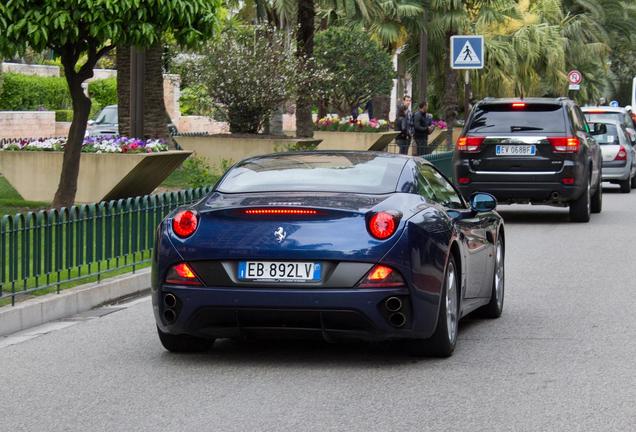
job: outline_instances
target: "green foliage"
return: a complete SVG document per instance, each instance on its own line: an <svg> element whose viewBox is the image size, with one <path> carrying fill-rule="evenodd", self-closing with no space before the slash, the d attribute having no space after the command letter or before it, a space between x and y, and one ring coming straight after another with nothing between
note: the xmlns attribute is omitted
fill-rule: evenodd
<svg viewBox="0 0 636 432"><path fill-rule="evenodd" d="M181 95L179 100L181 113L183 115L212 116L214 111L214 103L205 86L201 84L196 84L192 86L181 89Z"/></svg>
<svg viewBox="0 0 636 432"><path fill-rule="evenodd" d="M286 45L285 35L270 28L260 27L243 28L239 30L231 29L222 34L219 41L208 45L201 59L197 61L194 70L197 76L196 81L205 85L219 113L229 121L231 133L258 133L265 121L280 105L291 97L298 85L307 82L307 74L300 61ZM311 72L320 75L317 71Z"/></svg>
<svg viewBox="0 0 636 432"><path fill-rule="evenodd" d="M317 65L325 69L338 79L329 83L325 91L329 102L339 107L340 111L349 112L352 107L362 103L377 95L386 94L391 91L394 74L391 58L389 54L381 48L379 44L368 38L367 34L358 28L332 27L327 30L320 32L316 35L314 53Z"/></svg>
<svg viewBox="0 0 636 432"><path fill-rule="evenodd" d="M50 110L69 109L72 105L67 85L63 77L48 77L32 76L13 73L5 73L3 77L4 84L0 93L0 110L24 111L41 109Z"/></svg>
<svg viewBox="0 0 636 432"><path fill-rule="evenodd" d="M171 177L179 180L173 186L198 188L214 185L219 179L233 164L232 160L222 159L213 168L205 157L191 156L183 164Z"/></svg>
<svg viewBox="0 0 636 432"><path fill-rule="evenodd" d="M55 118L56 122L71 122L73 117L73 110L65 109L67 110L56 110L55 113Z"/></svg>
<svg viewBox="0 0 636 432"><path fill-rule="evenodd" d="M100 79L91 81L88 86L88 93L93 102L101 108L109 105L113 105L117 104L117 81L114 77L112 78Z"/></svg>

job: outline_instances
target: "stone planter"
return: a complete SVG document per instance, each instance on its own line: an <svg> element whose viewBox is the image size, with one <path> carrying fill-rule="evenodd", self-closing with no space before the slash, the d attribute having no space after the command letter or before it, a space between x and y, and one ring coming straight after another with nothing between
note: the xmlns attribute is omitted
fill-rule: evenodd
<svg viewBox="0 0 636 432"><path fill-rule="evenodd" d="M77 203L89 203L145 195L150 193L193 152L186 151L168 151L166 152L126 154L116 153L82 153L76 198ZM63 152L33 151L0 151L0 172L25 200L51 202L57 189L61 172Z"/></svg>
<svg viewBox="0 0 636 432"><path fill-rule="evenodd" d="M383 151L397 136L400 133L396 131L378 132L348 132L314 131L314 137L323 140L318 147L319 150L362 150Z"/></svg>
<svg viewBox="0 0 636 432"><path fill-rule="evenodd" d="M206 158L212 164L222 160L228 160L233 162L237 162L246 158L253 156L286 151L292 146L299 144L315 145L320 143L320 139L283 137L261 138L252 138L244 136L237 137L229 134L224 135L220 134L219 135L203 136L175 136L174 139L180 147L186 150L192 151L198 156Z"/></svg>

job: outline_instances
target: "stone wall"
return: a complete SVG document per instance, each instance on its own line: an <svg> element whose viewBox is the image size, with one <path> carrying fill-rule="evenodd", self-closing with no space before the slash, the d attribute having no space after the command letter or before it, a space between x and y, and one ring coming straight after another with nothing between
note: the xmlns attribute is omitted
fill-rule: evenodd
<svg viewBox="0 0 636 432"><path fill-rule="evenodd" d="M176 123L178 131L182 133L203 132L210 134L229 133L229 125L224 122L218 122L208 117L202 116L180 116L177 123Z"/></svg>
<svg viewBox="0 0 636 432"><path fill-rule="evenodd" d="M47 77L56 77L60 76L60 68L56 66L29 64L11 63L3 62L1 66L2 72L9 73L18 73L26 75L33 75Z"/></svg>
<svg viewBox="0 0 636 432"><path fill-rule="evenodd" d="M56 136L56 131L55 112L49 111L27 111L23 112L9 111L0 111L0 138L11 138L34 137L34 133L38 137L49 137Z"/></svg>

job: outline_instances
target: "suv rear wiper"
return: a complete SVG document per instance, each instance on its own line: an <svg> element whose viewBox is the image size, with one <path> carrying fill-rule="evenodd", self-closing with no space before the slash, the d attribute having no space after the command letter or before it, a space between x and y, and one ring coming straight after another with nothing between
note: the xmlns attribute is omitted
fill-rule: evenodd
<svg viewBox="0 0 636 432"><path fill-rule="evenodd" d="M511 132L520 131L543 130L544 129L540 127L524 126L510 126L510 128Z"/></svg>

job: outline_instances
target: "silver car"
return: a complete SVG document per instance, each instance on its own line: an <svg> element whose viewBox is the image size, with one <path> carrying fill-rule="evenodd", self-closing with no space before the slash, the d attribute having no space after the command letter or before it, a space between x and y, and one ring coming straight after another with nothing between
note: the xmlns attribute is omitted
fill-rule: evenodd
<svg viewBox="0 0 636 432"><path fill-rule="evenodd" d="M628 135L628 137L632 145L636 145L636 126L627 110L621 107L597 106L589 106L581 108L588 123L602 122L607 121L616 121L623 124Z"/></svg>
<svg viewBox="0 0 636 432"><path fill-rule="evenodd" d="M632 188L636 188L636 151L630 141L629 136L624 124L617 120L596 120L594 126L600 134L595 134L595 139L600 146L603 160L602 167L602 180L610 183L619 184L621 193L629 193Z"/></svg>
<svg viewBox="0 0 636 432"><path fill-rule="evenodd" d="M95 120L89 120L86 135L89 136L103 136L118 135L118 112L117 105L110 105L102 109L97 116Z"/></svg>

